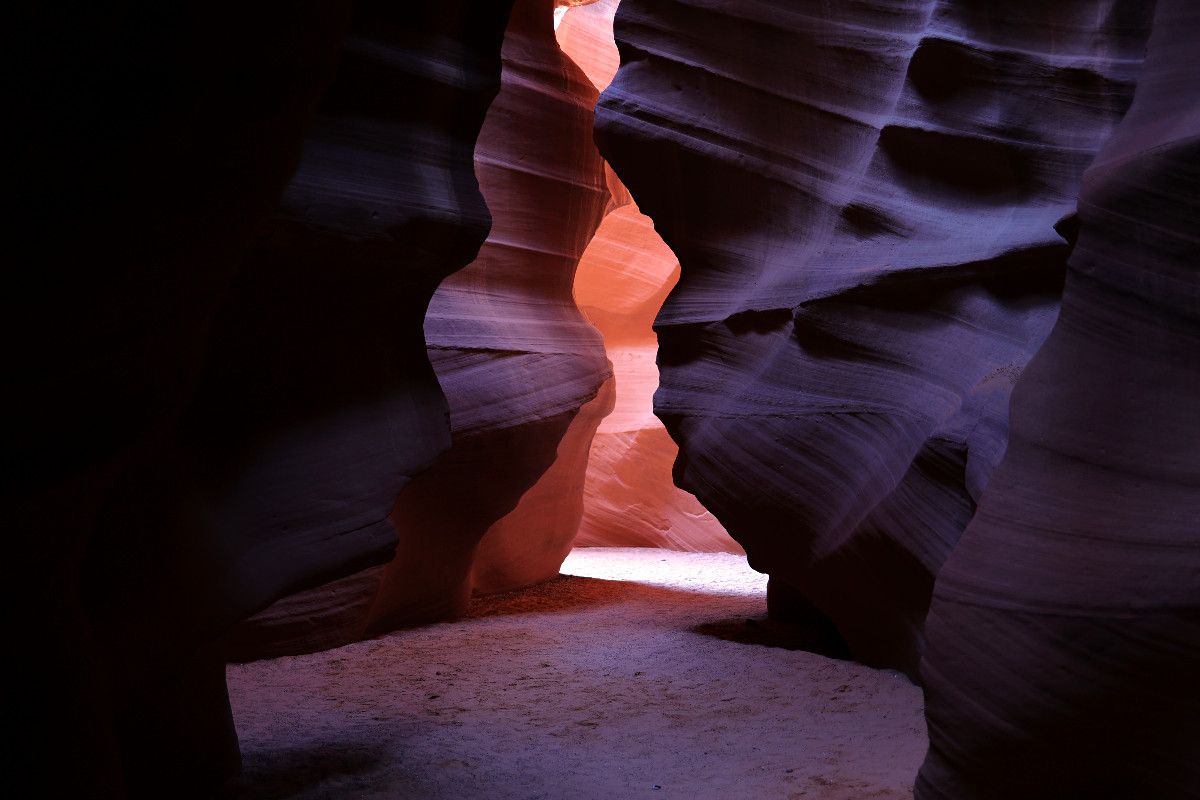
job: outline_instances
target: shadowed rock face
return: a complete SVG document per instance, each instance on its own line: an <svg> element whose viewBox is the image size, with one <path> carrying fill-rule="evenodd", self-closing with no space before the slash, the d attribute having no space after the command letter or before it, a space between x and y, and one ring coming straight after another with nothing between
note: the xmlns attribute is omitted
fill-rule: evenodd
<svg viewBox="0 0 1200 800"><path fill-rule="evenodd" d="M917 798L933 798L1195 797L1200 781L1200 514L1200 93L1194 51L1200 36L1200 8L1185 0L1160 0L1144 67L1131 109L1085 175L1079 202L1080 235L1070 261L1059 320L1021 378L1012 396L1012 429L1007 453L993 475L974 519L938 576L928 622L928 647L921 671L926 686L931 748L918 780Z"/></svg>
<svg viewBox="0 0 1200 800"><path fill-rule="evenodd" d="M425 353L420 321L437 282L473 259L490 222L473 174L473 143L498 84L505 4L391 3L348 4L131 6L122 15L83 6L47 12L17 36L30 45L19 116L31 127L16 180L27 216L16 226L38 246L6 317L40 346L9 361L21 425L6 447L5 526L17 543L5 560L20 573L4 583L32 613L9 622L5 637L23 648L5 726L21 732L9 753L38 781L38 795L72 797L207 795L238 760L216 639L223 629L286 593L389 559L396 539L387 518L403 485L449 444L443 399Z"/></svg>
<svg viewBox="0 0 1200 800"><path fill-rule="evenodd" d="M475 172L494 223L477 259L440 283L424 317L424 340L413 362L425 363L426 347L448 406L452 446L404 490L390 515L400 540L390 563L285 600L240 627L229 640L232 657L245 658L322 649L402 626L451 618L462 611L472 591L496 591L530 584L554 576L571 545L582 511L584 474L592 433L612 405L611 389L600 392L609 371L600 337L575 306L571 293L576 265L603 216L609 198L602 161L591 139L596 91L580 69L560 52L554 37L552 0L520 0L513 10L504 41L502 87L486 117L474 154ZM367 442L348 444L347 456L358 458L371 446L385 446L391 437L412 435L413 422L392 411L390 433ZM459 188L434 174L412 177L453 194ZM429 240L430 253L444 254L450 241ZM398 161L412 158L411 152L384 150ZM372 171L376 162L364 159L360 167ZM400 299L386 303L399 314Z"/></svg>
<svg viewBox="0 0 1200 800"><path fill-rule="evenodd" d="M753 566L771 574L776 597L799 594L832 620L857 659L916 672L933 578L968 522L1006 443L1008 394L1022 369L1048 333L1057 312L1081 173L1129 105L1151 13L1139 2L1116 2L1097 15L1095 3L858 2L816 3L625 0L615 27L623 65L599 104L596 141L682 264L682 277L657 318L661 380L655 408L681 449L675 480L701 500L745 548Z"/></svg>

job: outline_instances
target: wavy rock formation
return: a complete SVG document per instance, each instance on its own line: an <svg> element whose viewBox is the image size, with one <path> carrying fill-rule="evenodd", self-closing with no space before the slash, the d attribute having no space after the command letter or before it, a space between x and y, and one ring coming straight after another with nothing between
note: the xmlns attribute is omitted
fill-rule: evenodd
<svg viewBox="0 0 1200 800"><path fill-rule="evenodd" d="M915 794L923 800L1091 797L1196 798L1200 785L1200 547L1200 172L1200 93L1194 52L1200 37L1200 8L1187 0L1159 0L1146 61L1131 109L1086 174L1079 204L1080 234L1070 262L1059 321L1013 391L1011 441L971 523L938 577L928 623L928 649L920 671L925 681L931 746Z"/></svg>
<svg viewBox="0 0 1200 800"><path fill-rule="evenodd" d="M527 585L555 575L579 524L588 447L597 424L612 406L611 391L599 391L609 372L600 337L575 306L571 294L576 265L602 218L608 199L603 164L591 140L596 92L580 69L561 54L553 34L553 0L519 0L513 9L504 41L502 87L487 115L474 155L475 172L493 219L491 231L475 261L440 283L423 321L428 353L449 406L451 448L405 488L390 517L401 538L390 563L285 600L246 623L230 640L230 656L241 658L307 651L332 646L400 626L451 618L463 610L472 590L493 591ZM444 252L446 242L430 241L432 252ZM433 175L423 179L437 187L443 184ZM413 429L411 424L394 428L398 434Z"/></svg>
<svg viewBox="0 0 1200 800"><path fill-rule="evenodd" d="M604 336L604 345L613 369L616 392L615 410L600 423L589 454L582 518L574 544L578 546L646 546L705 552L742 552L740 548L695 497L675 486L670 473L678 449L652 411L652 396L658 384L657 338L651 327L655 315L678 278L678 260L653 229L653 221L641 214L621 182L609 168L610 211L586 250L577 271L574 289L575 301ZM618 0L601 0L588 4L561 8L555 27L560 48L583 69L598 92L607 88L620 64L612 29Z"/></svg>
<svg viewBox="0 0 1200 800"><path fill-rule="evenodd" d="M612 408L611 387L601 391L610 374L601 338L575 305L572 290L577 265L602 220L609 200L603 162L591 138L597 92L579 66L561 52L554 35L554 0L518 0L506 39L504 87L476 150L477 174L496 223L477 261L442 284L425 321L432 361L450 401L453 440L474 451L471 475L445 510L447 517L461 514L464 505L490 503L497 511L485 526L466 529L466 536L481 541L468 590L495 591L529 585L556 575L579 523L588 449L597 426Z"/></svg>
<svg viewBox="0 0 1200 800"><path fill-rule="evenodd" d="M86 6L25 14L20 39L33 47L20 75L30 131L17 178L37 254L16 294L23 307L7 318L42 346L9 362L21 406L4 493L5 528L19 544L7 561L28 577L4 583L34 613L5 627L9 642L22 643L5 725L18 734L9 750L45 797L208 796L238 760L216 637L229 625L291 591L388 559L396 542L387 517L403 484L448 445L444 403L424 350L420 319L440 278L471 260L487 232L489 218L473 174L472 151L485 111L497 89L506 5L427 2L398 5L368 1L308 7L289 4L130 7L122 14Z"/></svg>
<svg viewBox="0 0 1200 800"><path fill-rule="evenodd" d="M613 36L614 19L620 0L587 0L576 2L558 0L560 6L555 13L555 36L561 50L583 70L588 79L599 93L605 90L612 80L619 66L620 59Z"/></svg>
<svg viewBox="0 0 1200 800"><path fill-rule="evenodd" d="M609 212L580 263L575 286L576 301L604 336L606 350L613 366L616 394L614 411L601 422L592 443L588 466L583 516L574 545L579 546L645 546L704 552L742 552L716 519L693 496L672 484L672 468L678 449L652 411L652 398L659 381L655 360L659 344L651 326L655 315L678 278L679 268L674 255L653 230L652 222L631 203Z"/></svg>
<svg viewBox="0 0 1200 800"><path fill-rule="evenodd" d="M1055 320L1080 175L1129 104L1150 13L1138 2L1112 2L1099 14L1093 2L983 4L961 0L813 3L625 0L616 16L622 67L599 104L596 141L682 264L682 277L658 316L661 382L655 409L682 450L674 472L745 548L752 565L771 574L773 606L813 607L833 622L858 660L916 672L933 578L962 532L1005 446L1007 401L1014 381Z"/></svg>

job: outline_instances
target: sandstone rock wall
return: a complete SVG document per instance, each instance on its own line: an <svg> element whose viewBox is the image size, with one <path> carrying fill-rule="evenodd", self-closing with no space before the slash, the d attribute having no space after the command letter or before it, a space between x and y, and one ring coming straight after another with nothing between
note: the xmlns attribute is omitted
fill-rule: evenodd
<svg viewBox="0 0 1200 800"><path fill-rule="evenodd" d="M576 546L645 546L704 552L742 552L716 519L692 495L672 484L672 468L678 449L652 411L652 397L658 385L657 339L651 326L658 309L677 279L679 270L676 259L654 231L652 222L631 202L609 213L583 257L575 286L576 301L604 336L606 349L613 366L616 393L614 411L601 422L591 447L584 497L584 512L575 541Z"/></svg>
<svg viewBox="0 0 1200 800"><path fill-rule="evenodd" d="M479 259L441 286L426 321L427 338L442 385L461 385L462 418L455 417L458 393L448 388L455 439L521 436L518 448L495 444L476 464L464 501L479 503L490 484L512 477L523 458L534 467L523 481L528 491L494 494L506 515L473 536L483 536L473 570L472 590L481 593L525 586L556 575L579 525L588 452L596 427L612 408L609 366L599 334L578 309L571 293L577 267L610 202L602 161L591 138L597 91L579 65L560 49L555 37L553 0L519 2L506 42L506 91L496 109L496 130L486 127L477 154L477 170L490 207L495 209L497 224ZM495 348L485 365L477 353Z"/></svg>
<svg viewBox="0 0 1200 800"><path fill-rule="evenodd" d="M451 447L401 493L390 518L400 537L391 563L290 598L250 620L230 636L230 655L243 658L320 649L397 627L451 618L462 611L472 591L496 591L526 585L555 576L579 525L588 448L595 428L612 406L611 390L600 391L610 373L599 334L582 316L571 297L575 268L609 204L603 163L592 141L593 108L598 94L581 69L561 53L553 36L553 0L518 0L504 38L502 88L488 112L474 153L475 173L493 219L490 235L471 264L442 281L424 317L425 346L449 408ZM397 419L394 436L405 436L412 427ZM444 252L445 242L430 241L431 252ZM441 186L435 175L422 179Z"/></svg>
<svg viewBox="0 0 1200 800"><path fill-rule="evenodd" d="M582 517L574 544L578 546L646 546L695 551L742 552L713 516L690 494L674 485L670 472L678 449L652 411L652 396L658 384L657 338L652 329L653 318L678 278L678 261L654 230L653 221L641 213L620 180L609 168L610 210L582 257L574 286L575 301L601 333L614 372L615 408L600 424L589 454ZM555 33L562 50L579 65L599 92L608 87L620 61L612 31L618 0L603 0L562 10Z"/></svg>
<svg viewBox="0 0 1200 800"><path fill-rule="evenodd" d="M216 637L229 625L287 593L388 559L396 537L386 519L404 483L449 444L444 402L424 350L421 319L438 280L471 260L487 232L489 217L473 176L472 150L485 111L498 87L506 4L368 2L349 4L126 4L125 8L69 3L22 12L15 35L25 49L16 110L23 127L14 185L22 193L18 245L31 258L6 296L10 374L18 407L5 459L4 526L17 547L8 553L7 604L6 641L21 644L5 708L8 754L47 797L208 796L238 760Z"/></svg>
<svg viewBox="0 0 1200 800"><path fill-rule="evenodd" d="M1107 797L1193 798L1200 784L1200 525L1200 154L1200 90L1194 53L1200 34L1200 8L1184 0L1160 0L1142 74L1129 113L1086 172L1079 201L1080 235L1070 261L1059 320L1013 391L1010 442L972 521L937 578L928 624L929 645L921 670L926 690L931 749L918 779L917 798L928 799Z"/></svg>
<svg viewBox="0 0 1200 800"><path fill-rule="evenodd" d="M1082 172L1129 105L1151 12L1140 2L1109 3L1100 14L1092 2L983 4L958 0L817 3L624 0L616 17L622 67L599 103L596 141L682 265L682 277L657 318L661 380L655 409L682 450L674 472L745 548L752 565L772 575L773 598L798 594L834 623L857 659L916 672L933 578L969 521L990 475L1005 449L1008 393L1055 320Z"/></svg>

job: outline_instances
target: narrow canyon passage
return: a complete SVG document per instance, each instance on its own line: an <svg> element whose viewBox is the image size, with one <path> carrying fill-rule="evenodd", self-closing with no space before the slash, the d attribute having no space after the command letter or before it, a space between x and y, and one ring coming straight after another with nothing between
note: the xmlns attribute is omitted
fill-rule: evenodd
<svg viewBox="0 0 1200 800"><path fill-rule="evenodd" d="M227 679L245 767L232 795L243 798L597 798L618 797L905 798L926 747L920 690L900 673L876 670L799 649L802 630L765 621L767 576L750 569L741 548L695 497L672 484L671 467L678 450L651 408L658 377L653 319L680 275L678 260L610 168L604 170L608 208L578 259L571 293L578 310L602 337L612 376L596 373L612 398L600 424L581 411L580 443L564 437L558 462L484 538L471 577L474 595L461 619L397 632L322 652L230 665ZM479 260L441 286L425 322L432 358L453 410L480 388L456 383L463 358L452 334L467 323L462 311L509 266L486 244ZM611 29L616 0L605 0L556 14L557 41L599 92L607 86L618 64ZM541 548L576 527L575 546L556 579L516 591L495 592L528 581L517 569L537 531ZM489 244L546 227L547 219L510 214L519 198L497 215ZM581 517L546 512L570 493L582 490ZM476 151L477 168L485 178L495 175L492 155ZM309 600L300 613L279 607L288 625L322 603ZM495 330L511 332L516 313L509 310ZM562 456L575 450L587 459L574 462ZM337 592L317 592L337 604Z"/></svg>
<svg viewBox="0 0 1200 800"><path fill-rule="evenodd" d="M920 690L901 675L796 650L723 640L692 629L719 621L759 616L765 607L765 576L750 570L741 555L684 553L648 548L581 548L570 553L559 578L531 589L475 599L464 620L397 632L316 654L230 665L227 678L245 765L235 798L521 798L819 798L826 800L912 797L911 782L926 748Z"/></svg>
<svg viewBox="0 0 1200 800"><path fill-rule="evenodd" d="M1200 800L1200 177L1200 3L1195 0L498 0L341 0L318 4L52 4L17 16L15 198L16 263L8 293L9 431L2 502L9 679L3 705L11 798L104 800L573 800L677 797L683 800Z"/></svg>
<svg viewBox="0 0 1200 800"><path fill-rule="evenodd" d="M572 292L575 305L603 337L603 346L612 370L613 408L599 423L591 442L583 491L583 506L574 546L648 546L700 552L744 552L715 517L693 495L674 484L671 470L679 450L653 411L653 395L659 384L658 338L653 328L654 319L681 275L679 262L615 172L605 165L605 179L609 194L607 213L595 231L576 267ZM557 8L555 16L555 38L562 52L582 69L597 92L603 92L610 84L620 63L612 29L619 0L599 0L590 4Z"/></svg>
<svg viewBox="0 0 1200 800"><path fill-rule="evenodd" d="M680 277L680 263L612 169L603 165L604 213L595 229L582 225L570 245L556 245L577 260L542 264L536 243L560 221L555 203L532 204L519 161L503 146L476 148L476 170L496 212L492 232L477 261L441 284L424 325L432 360L454 416L554 381L543 357L567 352L583 365L571 380L603 385L562 438L556 462L483 537L468 578L473 596L461 617L311 654L267 653L285 657L230 665L227 674L244 767L231 795L236 798L634 798L912 798L912 780L927 748L921 690L902 674L829 658L804 649L804 630L765 620L767 576L749 569L743 550L694 496L673 484L671 472L678 450L652 408L659 379L654 318ZM607 87L619 65L611 27L618 0L557 9L555 41L598 93ZM520 451L507 436L468 460L451 503L421 526L396 515L398 528L417 533L425 550L444 546L446 520L480 503L479 486L510 468L504 458ZM535 350L543 371L533 380L513 380L499 366L469 357L483 327L500 341L532 346L515 333L546 315L556 320ZM556 579L512 591L496 590L543 579L535 549L551 552L573 532L575 545ZM280 603L278 616L292 627L319 608L340 607L340 592L327 588L308 595L301 607ZM572 349L585 320L601 335L611 376ZM493 107L516 109L485 124L481 141L489 144L503 124L532 137L535 129L514 124L530 111L501 94ZM430 564L442 559L405 552L402 592L422 584L408 562ZM540 283L572 267L571 309L561 277L552 292ZM520 57L504 61L509 86L519 85ZM576 136L575 147L601 167L598 155ZM548 38L542 33L541 60L553 64ZM582 204L594 214L599 184ZM436 621L427 613L406 618L408 624ZM585 91L576 74L567 83L576 95ZM517 240L524 242L520 260L510 255Z"/></svg>

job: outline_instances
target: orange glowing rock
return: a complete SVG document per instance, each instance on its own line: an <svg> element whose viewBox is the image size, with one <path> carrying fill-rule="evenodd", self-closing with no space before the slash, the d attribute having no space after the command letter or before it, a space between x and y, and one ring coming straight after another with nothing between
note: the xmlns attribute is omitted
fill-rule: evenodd
<svg viewBox="0 0 1200 800"><path fill-rule="evenodd" d="M613 34L613 23L619 0L595 0L584 4L573 3L561 4L556 13L556 37L560 47L584 72L598 91L603 91L612 80L619 66L620 60Z"/></svg>
<svg viewBox="0 0 1200 800"><path fill-rule="evenodd" d="M590 243L577 270L574 289L576 303L603 334L616 385L615 409L601 424L592 443L586 481L583 516L575 542L576 546L651 546L694 551L743 552L716 519L691 494L673 485L671 471L678 449L652 411L653 396L658 384L657 338L652 328L654 318L679 276L678 261L611 169L607 169L611 209ZM561 9L555 36L564 52L581 67L599 91L608 86L620 62L611 30L618 0L603 0Z"/></svg>
<svg viewBox="0 0 1200 800"><path fill-rule="evenodd" d="M653 395L658 385L657 339L652 327L655 314L678 279L680 269L674 255L655 232L651 221L631 202L609 213L585 252L576 276L575 298L581 309L603 334L617 385L615 410L601 423L592 444L585 489L584 515L575 542L577 546L655 546L681 550L742 552L718 521L691 494L675 486L670 473L678 449L652 410Z"/></svg>

